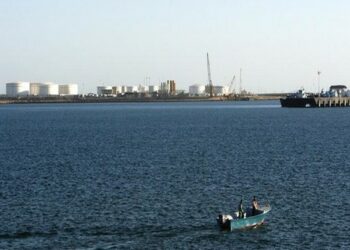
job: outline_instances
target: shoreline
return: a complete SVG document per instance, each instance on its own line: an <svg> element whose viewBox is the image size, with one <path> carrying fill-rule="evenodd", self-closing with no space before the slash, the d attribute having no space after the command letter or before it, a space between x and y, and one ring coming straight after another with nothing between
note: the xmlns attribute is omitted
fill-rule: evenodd
<svg viewBox="0 0 350 250"><path fill-rule="evenodd" d="M271 100L278 100L284 96L280 95L251 95L253 96L229 97L195 97L179 96L157 97L136 97L132 96L116 97L98 97L76 96L63 96L41 97L30 96L26 97L15 97L11 98L7 97L0 97L0 104L36 104L59 103L123 103L127 102L132 103L139 103L162 102L190 102L225 101L248 101Z"/></svg>

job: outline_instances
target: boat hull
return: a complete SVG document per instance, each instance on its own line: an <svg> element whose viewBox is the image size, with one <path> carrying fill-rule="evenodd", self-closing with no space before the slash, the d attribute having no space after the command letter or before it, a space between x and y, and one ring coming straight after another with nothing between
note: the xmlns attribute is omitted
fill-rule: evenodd
<svg viewBox="0 0 350 250"><path fill-rule="evenodd" d="M239 218L226 220L224 223L218 219L218 223L221 228L221 229L230 231L248 228L255 227L264 223L265 219L267 215L270 212L271 208L269 207L265 207L267 208L261 209L259 214L253 216L249 216L245 218ZM250 213L250 212L251 211L247 212Z"/></svg>
<svg viewBox="0 0 350 250"><path fill-rule="evenodd" d="M266 216L268 214L264 213L263 213L258 215L245 218L236 220L230 220L229 230L232 231L234 230L248 228L257 226L263 224Z"/></svg>
<svg viewBox="0 0 350 250"><path fill-rule="evenodd" d="M300 108L311 107L350 107L350 97L319 97L297 98L290 98L286 97L288 98L281 98L280 101L282 107Z"/></svg>
<svg viewBox="0 0 350 250"><path fill-rule="evenodd" d="M280 101L282 107L298 107L302 108L309 107L316 107L316 104L315 99L310 97L311 98L281 98Z"/></svg>

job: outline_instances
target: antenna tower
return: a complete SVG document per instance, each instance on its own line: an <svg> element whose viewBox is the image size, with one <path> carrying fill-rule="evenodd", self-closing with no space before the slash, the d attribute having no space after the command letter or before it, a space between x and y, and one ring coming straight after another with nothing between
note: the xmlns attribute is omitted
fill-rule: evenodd
<svg viewBox="0 0 350 250"><path fill-rule="evenodd" d="M318 82L318 93L320 96L320 79L321 71L319 71L317 72L318 76L317 80Z"/></svg>
<svg viewBox="0 0 350 250"><path fill-rule="evenodd" d="M240 67L240 77L239 90L239 94L242 95L242 70Z"/></svg>
<svg viewBox="0 0 350 250"><path fill-rule="evenodd" d="M211 76L210 63L209 59L209 55L207 52L207 65L208 75L208 79L209 89L210 97L213 97L213 88Z"/></svg>

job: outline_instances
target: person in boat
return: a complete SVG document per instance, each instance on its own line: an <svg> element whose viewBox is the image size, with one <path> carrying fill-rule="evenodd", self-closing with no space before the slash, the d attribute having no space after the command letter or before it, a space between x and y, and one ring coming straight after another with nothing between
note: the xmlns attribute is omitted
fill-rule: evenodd
<svg viewBox="0 0 350 250"><path fill-rule="evenodd" d="M244 217L243 203L243 200L241 198L238 209L238 214L239 216L237 217L242 218Z"/></svg>
<svg viewBox="0 0 350 250"><path fill-rule="evenodd" d="M259 209L258 203L255 196L254 195L252 202L252 216L256 215L257 213L258 207Z"/></svg>

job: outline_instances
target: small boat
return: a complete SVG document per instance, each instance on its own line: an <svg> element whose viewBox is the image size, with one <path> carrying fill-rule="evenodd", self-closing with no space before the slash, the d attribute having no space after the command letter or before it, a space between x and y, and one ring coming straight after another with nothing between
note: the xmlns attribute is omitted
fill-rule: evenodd
<svg viewBox="0 0 350 250"><path fill-rule="evenodd" d="M250 207L245 210L246 211L243 215L243 218L240 218L238 212L235 212L233 216L232 216L228 214L220 214L217 218L218 225L220 226L222 230L227 230L232 231L238 229L242 229L246 228L255 227L264 223L265 218L267 215L271 210L271 206L268 204L265 206L260 206L256 211L254 215L253 216L252 209Z"/></svg>

